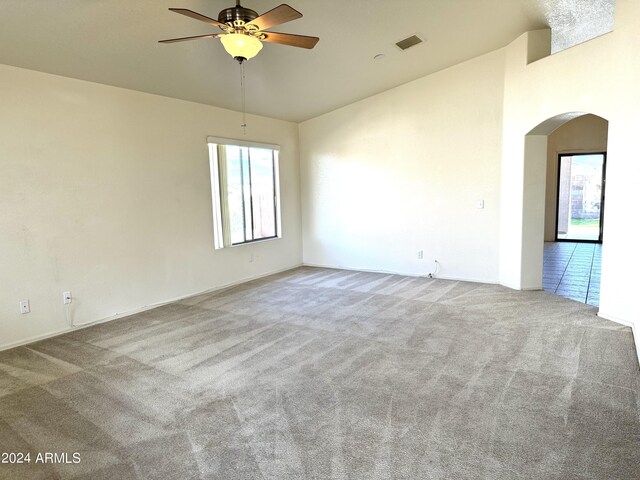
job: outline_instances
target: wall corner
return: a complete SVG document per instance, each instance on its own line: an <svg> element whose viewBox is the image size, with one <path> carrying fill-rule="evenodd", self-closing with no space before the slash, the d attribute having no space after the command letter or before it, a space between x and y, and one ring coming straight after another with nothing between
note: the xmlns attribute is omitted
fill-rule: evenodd
<svg viewBox="0 0 640 480"><path fill-rule="evenodd" d="M527 65L551 55L551 29L542 29L533 31L527 32Z"/></svg>

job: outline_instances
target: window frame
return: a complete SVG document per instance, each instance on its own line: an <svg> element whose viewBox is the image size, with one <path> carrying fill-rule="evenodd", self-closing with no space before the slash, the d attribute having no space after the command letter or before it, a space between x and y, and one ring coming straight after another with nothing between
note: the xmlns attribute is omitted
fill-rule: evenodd
<svg viewBox="0 0 640 480"><path fill-rule="evenodd" d="M562 152L562 151L557 152L557 161L556 166L557 170L556 179L556 194L555 217L555 230L554 232L555 242L591 243L598 244L603 244L604 220L604 216L606 189L607 155L607 151L586 151L577 152L571 151ZM602 179L600 197L599 236L597 240L585 239L559 238L558 234L559 222L560 195L561 183L561 169L562 159L566 157L593 156L602 155Z"/></svg>
<svg viewBox="0 0 640 480"><path fill-rule="evenodd" d="M209 152L211 183L213 219L214 249L219 249L239 246L274 240L282 238L279 158L280 146L276 145L210 136L207 140ZM266 149L272 152L274 203L275 236L264 237L236 243L229 241L225 245L224 222L230 222L230 218L226 218L223 209L222 188L220 184L220 172L218 146L232 146L237 147ZM250 222L253 233L253 217ZM249 157L248 164L250 169L251 160ZM246 232L246 220L243 226Z"/></svg>

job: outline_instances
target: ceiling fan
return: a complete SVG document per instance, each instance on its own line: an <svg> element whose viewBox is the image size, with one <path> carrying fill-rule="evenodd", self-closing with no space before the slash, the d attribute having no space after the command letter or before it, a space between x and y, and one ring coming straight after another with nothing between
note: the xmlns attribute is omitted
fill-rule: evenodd
<svg viewBox="0 0 640 480"><path fill-rule="evenodd" d="M169 43L208 38L219 38L227 52L240 63L255 56L262 48L262 42L268 42L310 49L314 47L319 40L318 37L272 32L266 30L270 28L303 17L301 13L286 4L281 5L261 15L253 10L240 6L240 0L237 0L236 6L224 9L219 14L217 20L187 9L177 8L170 8L169 10L209 24L220 28L225 33L219 33L162 40L158 43Z"/></svg>

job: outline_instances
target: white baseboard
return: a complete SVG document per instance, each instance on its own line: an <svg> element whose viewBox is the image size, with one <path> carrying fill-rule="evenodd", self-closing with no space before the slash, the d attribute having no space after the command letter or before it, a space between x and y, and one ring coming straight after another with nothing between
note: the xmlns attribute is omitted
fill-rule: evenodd
<svg viewBox="0 0 640 480"><path fill-rule="evenodd" d="M597 313L599 317L627 326L631 328L636 350L636 352L638 359L638 366L640 370L640 339L638 333L636 329L637 328L635 323L631 321L624 319L618 317L614 315L610 315L607 313L601 310Z"/></svg>
<svg viewBox="0 0 640 480"><path fill-rule="evenodd" d="M34 336L29 337L25 339L19 341L6 344L0 345L0 351L8 350L14 348L33 343L38 341L43 340L67 333L74 330L70 327Z"/></svg>
<svg viewBox="0 0 640 480"><path fill-rule="evenodd" d="M308 267L322 268L344 270L357 272L376 273L392 275L398 275L419 278L427 278L428 273L422 274L418 274L411 272L396 271L375 269L368 269L353 267L337 265L310 263L305 262L301 265ZM497 280L466 278L444 275L438 273L432 278L437 279L468 282L475 283L498 284Z"/></svg>
<svg viewBox="0 0 640 480"><path fill-rule="evenodd" d="M597 315L602 318L633 328L634 327L634 323L630 321L616 317L618 316L608 314L606 311L604 313L601 309Z"/></svg>
<svg viewBox="0 0 640 480"><path fill-rule="evenodd" d="M229 288L255 280L298 268L303 264L298 264L293 266L280 269L263 274L252 276L236 281L225 284L202 291L185 295L156 303L142 306L137 308L80 324L78 324L54 331L34 336L12 343L0 345L0 351L7 350L50 338L92 326L137 314L146 311L189 298L215 292Z"/></svg>
<svg viewBox="0 0 640 480"><path fill-rule="evenodd" d="M509 282L497 282L501 285L507 288L514 290L521 290L520 286L518 285L512 284Z"/></svg>
<svg viewBox="0 0 640 480"><path fill-rule="evenodd" d="M426 275L420 275L413 273L354 268L341 266L302 263L296 265L258 275L252 276L205 290L170 299L165 301L143 306L129 311L117 313L113 315L43 334L38 335L8 344L0 345L0 351L11 349L85 328L140 313L172 303L196 296L212 293L255 280L298 268L302 266L339 269L344 270L386 274L391 274L415 277L426 277ZM598 316L631 328L640 367L640 339L636 331L636 323L599 311ZM437 275L433 278L457 281L462 281L476 283L499 284L497 281L484 280Z"/></svg>

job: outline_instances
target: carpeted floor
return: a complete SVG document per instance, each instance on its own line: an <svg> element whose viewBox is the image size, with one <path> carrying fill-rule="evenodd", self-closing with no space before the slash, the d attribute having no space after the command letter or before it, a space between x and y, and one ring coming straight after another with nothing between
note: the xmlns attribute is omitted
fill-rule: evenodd
<svg viewBox="0 0 640 480"><path fill-rule="evenodd" d="M205 295L16 349L0 353L0 452L31 452L32 464L0 465L0 478L173 479L460 479L640 479L640 377L630 329L597 317L595 308L542 292L517 292L499 286L314 268L301 268L209 295ZM35 455L46 452L81 454L79 464L34 463Z"/></svg>

